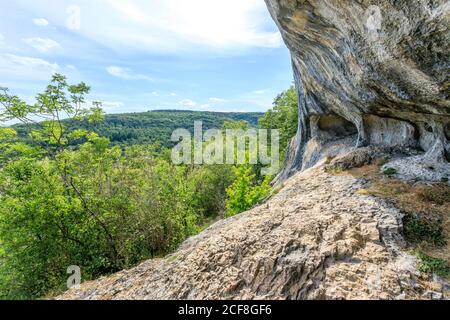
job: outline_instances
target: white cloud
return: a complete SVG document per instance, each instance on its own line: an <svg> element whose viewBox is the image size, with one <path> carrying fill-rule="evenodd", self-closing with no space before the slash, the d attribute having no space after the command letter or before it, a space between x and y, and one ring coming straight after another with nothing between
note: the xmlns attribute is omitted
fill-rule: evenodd
<svg viewBox="0 0 450 320"><path fill-rule="evenodd" d="M228 101L226 100L221 98L213 97L209 99L210 102L217 103L224 103Z"/></svg>
<svg viewBox="0 0 450 320"><path fill-rule="evenodd" d="M51 39L45 38L35 37L33 38L28 38L22 39L24 42L38 51L42 53L45 53L52 49L59 47L60 47L59 43Z"/></svg>
<svg viewBox="0 0 450 320"><path fill-rule="evenodd" d="M189 99L185 99L181 101L178 104L184 107L193 107L197 106L197 103L196 102Z"/></svg>
<svg viewBox="0 0 450 320"><path fill-rule="evenodd" d="M47 20L44 18L34 18L33 21L34 24L38 26L48 26L49 24L48 20Z"/></svg>
<svg viewBox="0 0 450 320"><path fill-rule="evenodd" d="M211 107L211 106L207 104L202 104L204 105L200 105L199 108L204 109L212 108Z"/></svg>
<svg viewBox="0 0 450 320"><path fill-rule="evenodd" d="M0 32L0 41L3 41L5 38Z"/></svg>
<svg viewBox="0 0 450 320"><path fill-rule="evenodd" d="M115 66L110 66L106 68L106 71L112 76L126 80L138 80L155 81L155 79L145 75L136 73L131 70L132 69Z"/></svg>
<svg viewBox="0 0 450 320"><path fill-rule="evenodd" d="M5 77L12 78L17 78L31 80L39 79L44 80L48 80L52 73L57 72L59 68L58 64L49 62L45 60L38 58L24 56L20 56L12 54L8 54L0 54L0 74Z"/></svg>
<svg viewBox="0 0 450 320"><path fill-rule="evenodd" d="M2 60L7 62L11 64L11 66L19 66L31 69L37 68L41 68L54 70L59 68L58 64L54 63L53 64L45 60L38 58L29 57L23 56L19 56L11 54L5 54L0 54L0 58L2 58Z"/></svg>
<svg viewBox="0 0 450 320"><path fill-rule="evenodd" d="M173 92L172 91L169 95L173 97L177 95L177 94Z"/></svg>
<svg viewBox="0 0 450 320"><path fill-rule="evenodd" d="M121 28L125 27L122 32L116 28L112 35L120 35L126 32L128 36L127 41L134 41L144 46L151 46L155 45L167 50L181 49L187 46L204 46L218 49L259 47L279 47L282 43L280 33L272 27L272 31L266 31L267 27L262 22L262 14L267 14L267 10L263 1L259 0L192 0L188 1L168 0L157 0L151 1L141 0L127 1L105 0L123 20Z"/></svg>
<svg viewBox="0 0 450 320"><path fill-rule="evenodd" d="M260 89L247 92L241 94L236 97L236 102L237 100L241 104L253 105L254 107L258 107L259 111L263 111L267 110L272 106L273 100L277 92L272 88L267 88L263 89Z"/></svg>
<svg viewBox="0 0 450 320"><path fill-rule="evenodd" d="M266 6L263 0L153 0L130 0L126 1L108 0L77 0L77 5L80 9L78 19L81 27L73 31L104 45L111 48L120 49L126 48L131 51L144 51L150 53L167 53L181 55L192 52L205 52L212 51L224 54L236 54L254 48L274 48L282 46L281 36L275 25L271 20ZM67 15L61 14L65 12L69 1L59 1L41 0L38 4L22 1L32 10L46 16L52 23L62 28L67 28ZM50 8L44 11L41 7Z"/></svg>
<svg viewBox="0 0 450 320"><path fill-rule="evenodd" d="M153 92L152 93L153 96L158 96L158 92L155 91Z"/></svg>
<svg viewBox="0 0 450 320"><path fill-rule="evenodd" d="M76 67L73 65L69 64L65 66L67 67L65 68L72 70L76 70Z"/></svg>
<svg viewBox="0 0 450 320"><path fill-rule="evenodd" d="M94 102L98 102L97 101L101 102L101 108L106 112L111 112L116 110L117 109L124 107L126 105L121 101L111 101L99 99L97 100L87 100L85 104L84 105L85 108L89 108L93 106Z"/></svg>

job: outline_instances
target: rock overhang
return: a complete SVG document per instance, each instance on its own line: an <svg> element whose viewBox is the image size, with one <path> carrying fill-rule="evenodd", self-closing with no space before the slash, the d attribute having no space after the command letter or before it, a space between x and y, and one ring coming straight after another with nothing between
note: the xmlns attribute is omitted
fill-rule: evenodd
<svg viewBox="0 0 450 320"><path fill-rule="evenodd" d="M449 79L450 55L450 1L442 0L395 1L391 0L374 1L304 0L265 0L270 12L276 23L291 54L295 80L299 97L299 131L290 146L286 166L279 178L283 180L297 171L310 167L315 162L305 158L305 154L317 154L319 150L307 150L309 141L321 138L320 118L336 119L336 126L342 123L342 119L353 124L357 132L355 146L371 145L419 148L426 152L444 154L443 159L449 159L450 149L449 131L450 123Z"/></svg>

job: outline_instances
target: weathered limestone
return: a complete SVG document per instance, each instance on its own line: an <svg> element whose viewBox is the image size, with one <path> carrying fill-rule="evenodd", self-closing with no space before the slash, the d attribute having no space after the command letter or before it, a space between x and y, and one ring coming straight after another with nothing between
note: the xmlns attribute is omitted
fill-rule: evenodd
<svg viewBox="0 0 450 320"><path fill-rule="evenodd" d="M357 134L354 141L348 141L354 146L375 145L418 148L444 155L439 161L448 161L450 153L449 131L450 125L449 77L450 57L450 0L427 0L405 1L383 0L344 1L338 0L266 0L267 5L282 34L291 53L296 83L299 95L299 130L290 147L286 168L279 177L280 182L299 170L308 168L321 158L319 148L311 152L310 139L323 140L321 136L320 120L325 118L327 122L335 120L335 127L340 127L345 120L353 124ZM450 166L441 162L438 166L445 171L435 175L436 177L450 173ZM336 132L335 140L340 140L346 132Z"/></svg>

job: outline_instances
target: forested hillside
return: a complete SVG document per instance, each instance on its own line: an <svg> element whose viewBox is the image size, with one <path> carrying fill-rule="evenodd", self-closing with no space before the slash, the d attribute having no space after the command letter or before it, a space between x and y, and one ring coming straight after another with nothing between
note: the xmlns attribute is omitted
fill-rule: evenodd
<svg viewBox="0 0 450 320"><path fill-rule="evenodd" d="M282 137L295 135L292 128L296 128L296 100L293 88L281 94L275 101L273 110L265 115L256 113L225 113L178 111L156 111L132 114L104 115L99 103L93 103L92 108L85 108L86 96L91 90L85 83L69 85L65 76L56 73L44 92L37 94L35 105L29 105L5 88L0 89L0 121L21 121L21 125L0 128L0 298L16 299L35 298L51 295L66 290L67 267L73 265L81 267L83 281L93 279L132 267L146 259L163 256L177 249L178 245L187 238L196 234L218 219L234 215L249 209L267 197L271 191L270 182L272 177L262 175L260 164L174 165L171 160L169 144L172 131L178 128L193 129L195 121L203 120L203 129L258 126L271 129L280 128ZM282 149L286 148L288 139L281 139ZM49 120L36 123L37 116ZM61 121L60 114L66 114L68 118Z"/></svg>
<svg viewBox="0 0 450 320"><path fill-rule="evenodd" d="M250 126L257 126L259 119L264 113L231 113L192 111L170 110L157 110L141 113L112 114L106 115L104 121L93 124L86 120L82 121L63 121L69 130L88 129L100 135L109 139L113 145L158 144L163 147L172 147L173 145L170 140L172 132L178 128L184 128L193 131L195 121L202 121L204 130L215 128L222 128L226 121L244 121L248 122ZM20 125L15 126L19 136L26 137L29 130L25 125Z"/></svg>

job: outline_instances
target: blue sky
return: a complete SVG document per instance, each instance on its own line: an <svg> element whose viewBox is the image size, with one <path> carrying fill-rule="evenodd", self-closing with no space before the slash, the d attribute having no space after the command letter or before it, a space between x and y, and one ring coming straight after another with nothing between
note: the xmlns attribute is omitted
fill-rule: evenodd
<svg viewBox="0 0 450 320"><path fill-rule="evenodd" d="M2 18L0 22L0 86L6 87L31 103L35 94L44 88L53 72L58 72L67 75L70 82L84 81L93 87L89 99L103 101L105 111L110 113L144 111L155 109L179 109L221 111L264 111L269 108L276 94L289 87L292 81L292 74L289 54L262 0L86 0L58 0L17 0L0 3Z"/></svg>

